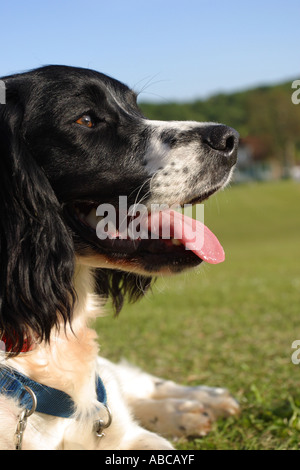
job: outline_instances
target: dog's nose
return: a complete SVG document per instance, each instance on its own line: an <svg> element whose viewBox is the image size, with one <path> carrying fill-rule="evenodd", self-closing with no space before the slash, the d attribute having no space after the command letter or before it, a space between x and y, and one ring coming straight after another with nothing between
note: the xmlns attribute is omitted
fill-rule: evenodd
<svg viewBox="0 0 300 470"><path fill-rule="evenodd" d="M236 163L237 157L237 153L239 140L239 136L238 132L231 128L227 126L219 124L221 125L210 125L201 131L203 142L211 148L219 155L225 157L231 167Z"/></svg>

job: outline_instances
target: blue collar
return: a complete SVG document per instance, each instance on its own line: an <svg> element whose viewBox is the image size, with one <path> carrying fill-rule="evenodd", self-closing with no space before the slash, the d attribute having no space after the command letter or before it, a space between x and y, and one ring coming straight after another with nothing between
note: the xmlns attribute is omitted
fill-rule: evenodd
<svg viewBox="0 0 300 470"><path fill-rule="evenodd" d="M35 411L58 417L71 418L76 410L76 406L72 398L63 391L46 386L32 380L14 369L5 367L0 367L0 393L18 400L21 406L22 407L31 410L33 406L33 401L31 395L25 387L29 387L35 395L37 402ZM96 376L96 390L98 402L106 406L107 402L106 390L100 377Z"/></svg>

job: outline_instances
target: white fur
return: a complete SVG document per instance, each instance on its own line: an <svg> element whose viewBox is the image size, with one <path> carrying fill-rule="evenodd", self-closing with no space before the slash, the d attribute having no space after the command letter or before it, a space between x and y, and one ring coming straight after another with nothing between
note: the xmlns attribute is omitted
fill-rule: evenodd
<svg viewBox="0 0 300 470"><path fill-rule="evenodd" d="M148 142L144 158L146 163L145 167L151 178L151 196L148 201L148 205L155 204L164 204L167 200L169 206L184 203L208 192L215 189L219 189L227 184L227 175L223 181L219 177L214 183L214 156L209 154L209 151L204 149L201 140L201 129L208 127L221 125L217 123L202 123L191 121L173 121L167 122L159 121L145 120L148 128L151 133L151 137ZM199 131L199 138L192 138L190 142L178 143L172 149L169 144L164 142L161 135L165 131L174 131L174 137L189 131L194 131ZM207 171L209 167L212 171Z"/></svg>
<svg viewBox="0 0 300 470"><path fill-rule="evenodd" d="M79 299L75 315L75 320L73 326L74 334L69 329L66 333L62 330L53 334L50 345L37 345L33 351L22 354L16 358L8 360L7 363L40 383L57 388L69 394L77 405L78 414L82 415L81 419L64 419L36 413L29 418L23 442L23 449L119 449L148 448L148 442L152 443L152 448L171 448L167 441L141 428L133 419L120 392L120 388L113 367L109 367L109 361L97 362L98 348L97 337L94 331L88 328L87 321L96 314L90 307L90 298L89 289L82 291L92 284L92 275L86 266L80 266L77 270L75 278ZM1 396L0 409L0 449L11 449L14 445L14 437L18 416L21 411L13 400ZM107 390L109 406L113 416L113 422L105 433L105 437L99 439L93 431L93 422L101 417L107 419L105 408L98 416L89 416L96 400L95 385L95 374L97 370Z"/></svg>
<svg viewBox="0 0 300 470"><path fill-rule="evenodd" d="M145 425L156 432L171 436L200 435L206 434L210 428L211 421L221 415L235 414L239 411L236 403L225 390L213 389L206 387L186 387L154 377L126 364L116 365L98 356L97 334L88 327L88 322L103 310L92 297L93 277L91 269L80 264L76 269L75 284L79 296L72 330L54 332L49 345L39 344L33 350L6 361L6 365L10 365L38 382L61 390L69 394L77 405L77 419L66 419L35 413L29 417L23 441L23 450L40 450L53 449L58 450L77 449L136 450L140 449L165 450L172 449L172 445L160 435L145 429L136 421L133 414ZM15 443L14 438L19 415L21 410L14 400L0 395L0 449L9 450L14 449ZM106 388L109 406L113 417L112 424L105 431L105 437L98 438L93 430L93 421L100 418L107 419L107 411L103 408L96 417L92 413L96 399L94 380L96 372L99 374Z"/></svg>

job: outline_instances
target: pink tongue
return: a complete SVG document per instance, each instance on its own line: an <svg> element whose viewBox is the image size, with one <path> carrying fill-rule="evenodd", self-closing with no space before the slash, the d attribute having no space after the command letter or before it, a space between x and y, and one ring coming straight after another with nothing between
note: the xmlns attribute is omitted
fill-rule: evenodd
<svg viewBox="0 0 300 470"><path fill-rule="evenodd" d="M217 264L223 262L225 259L225 253L220 243L214 234L202 223L189 217L172 210L168 210L164 211L151 213L148 219L148 227L152 234L158 235L163 238L170 238L170 236L181 241L187 250L191 250L200 258L210 264Z"/></svg>

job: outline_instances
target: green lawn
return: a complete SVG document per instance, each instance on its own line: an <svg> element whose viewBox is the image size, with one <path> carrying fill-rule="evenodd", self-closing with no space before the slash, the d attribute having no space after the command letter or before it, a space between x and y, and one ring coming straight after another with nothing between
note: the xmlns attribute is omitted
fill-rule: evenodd
<svg viewBox="0 0 300 470"><path fill-rule="evenodd" d="M299 449L300 435L300 365L294 365L291 360L293 341L300 338L300 185L289 181L234 186L214 196L205 206L205 222L218 236L226 251L226 261L222 265L201 267L197 270L176 277L160 279L153 288L153 292L137 304L125 307L117 320L109 317L97 321L102 353L113 360L118 360L123 357L152 373L190 385L202 384L227 387L240 402L243 412L239 418L219 421L207 437L175 443L179 449Z"/></svg>

